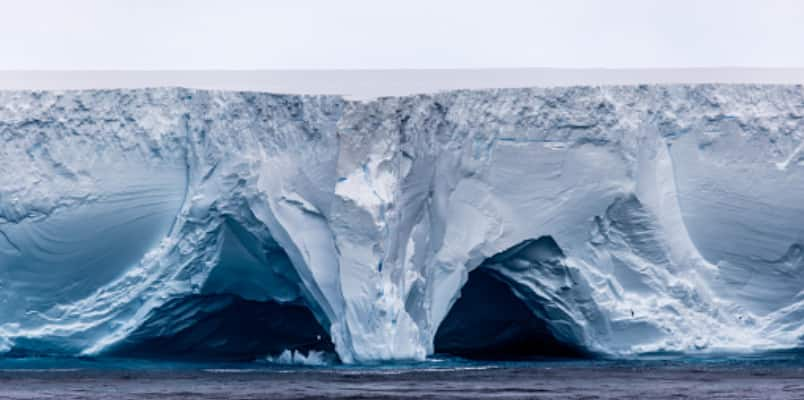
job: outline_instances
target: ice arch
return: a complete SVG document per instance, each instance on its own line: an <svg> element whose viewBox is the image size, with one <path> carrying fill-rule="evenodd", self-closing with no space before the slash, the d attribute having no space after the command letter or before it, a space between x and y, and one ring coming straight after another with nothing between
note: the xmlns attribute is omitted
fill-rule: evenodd
<svg viewBox="0 0 804 400"><path fill-rule="evenodd" d="M567 269L560 263L564 255L552 237L546 236L533 240L527 240L488 259L470 273L458 299L439 326L434 339L434 348L436 353L447 353L471 358L492 359L518 359L541 356L578 357L586 354L578 337L573 336L567 326L572 325L570 318L561 311L561 305L549 296L544 295L534 286L526 287L508 278L506 274L529 272L564 279ZM546 280L539 284L550 284Z"/></svg>
<svg viewBox="0 0 804 400"><path fill-rule="evenodd" d="M286 350L307 352L313 350L333 351L334 347L326 326L328 321L319 322L320 315L315 313L305 298L300 280L286 252L269 236L258 238L232 217L225 217L222 226L222 241L218 262L209 274L200 292L176 297L150 312L146 320L123 340L105 350L103 354L125 356L182 359L212 359L249 361L268 355L276 355Z"/></svg>

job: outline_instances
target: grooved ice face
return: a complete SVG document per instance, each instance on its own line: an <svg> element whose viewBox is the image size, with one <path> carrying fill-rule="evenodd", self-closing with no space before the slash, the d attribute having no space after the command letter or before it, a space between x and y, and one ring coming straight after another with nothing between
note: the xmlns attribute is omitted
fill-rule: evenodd
<svg viewBox="0 0 804 400"><path fill-rule="evenodd" d="M176 89L0 93L0 350L14 354L153 354L159 347L236 358L287 355L292 363L298 350L334 350L343 363L420 358L441 350L492 357L506 353L547 351L539 342L578 353L631 354L658 351L749 350L799 346L802 338L802 162L804 95L800 86L678 85L460 91L354 102L335 96L297 96ZM498 328L511 334L506 338L490 337ZM284 320L303 333L275 325ZM490 330L461 331L473 324ZM482 303L484 289L495 301ZM238 321L240 315L263 323Z"/></svg>

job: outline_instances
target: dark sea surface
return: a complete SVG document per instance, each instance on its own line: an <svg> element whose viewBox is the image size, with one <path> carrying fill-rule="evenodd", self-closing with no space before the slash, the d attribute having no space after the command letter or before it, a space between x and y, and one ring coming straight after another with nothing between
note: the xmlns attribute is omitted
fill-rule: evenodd
<svg viewBox="0 0 804 400"><path fill-rule="evenodd" d="M318 367L275 365L265 362L241 363L185 363L121 360L33 358L0 360L0 399L294 399L298 398L369 399L455 398L612 399L804 399L804 354L797 352L781 352L753 356L723 355L694 358L666 355L625 360L540 360L517 362L480 362L449 358L435 358L424 362L362 366L333 365Z"/></svg>

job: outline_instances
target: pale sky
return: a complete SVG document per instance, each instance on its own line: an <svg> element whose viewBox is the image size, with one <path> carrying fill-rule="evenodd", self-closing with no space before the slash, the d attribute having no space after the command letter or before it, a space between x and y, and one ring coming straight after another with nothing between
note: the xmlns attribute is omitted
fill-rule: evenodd
<svg viewBox="0 0 804 400"><path fill-rule="evenodd" d="M736 66L751 67L804 67L804 0L564 0L542 1L491 0L319 1L196 0L190 1L147 0L0 0L0 69L326 69L551 67L564 68L659 68Z"/></svg>

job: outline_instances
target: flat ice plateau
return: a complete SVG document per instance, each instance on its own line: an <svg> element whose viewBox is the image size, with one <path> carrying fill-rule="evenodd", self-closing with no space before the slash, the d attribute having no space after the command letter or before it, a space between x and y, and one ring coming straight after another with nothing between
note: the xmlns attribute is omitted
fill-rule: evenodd
<svg viewBox="0 0 804 400"><path fill-rule="evenodd" d="M675 84L467 90L366 99L173 88L0 92L0 351L10 354L150 354L162 352L253 355L333 349L345 363L421 359L443 349L483 353L483 346L533 350L534 339L588 354L627 355L655 352L742 352L801 347L804 341L804 89L799 85L714 84ZM485 325L495 328L495 338L466 335Z"/></svg>

